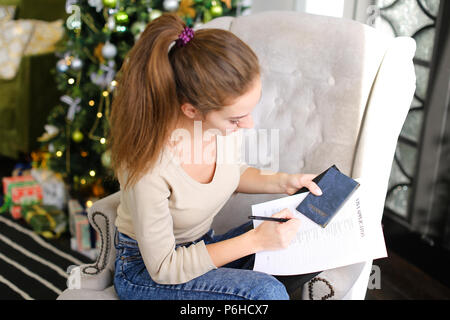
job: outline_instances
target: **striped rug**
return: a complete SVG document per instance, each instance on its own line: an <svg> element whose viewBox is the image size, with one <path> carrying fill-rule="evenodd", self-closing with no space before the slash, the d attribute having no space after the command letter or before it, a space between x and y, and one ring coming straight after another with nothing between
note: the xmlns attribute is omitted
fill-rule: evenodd
<svg viewBox="0 0 450 320"><path fill-rule="evenodd" d="M67 268L71 265L78 265L92 262L90 259L79 253L70 249L70 236L67 232L58 239L48 240L32 231L23 220L14 220L7 214L1 214L0 219L0 300L53 300L67 288Z"/></svg>

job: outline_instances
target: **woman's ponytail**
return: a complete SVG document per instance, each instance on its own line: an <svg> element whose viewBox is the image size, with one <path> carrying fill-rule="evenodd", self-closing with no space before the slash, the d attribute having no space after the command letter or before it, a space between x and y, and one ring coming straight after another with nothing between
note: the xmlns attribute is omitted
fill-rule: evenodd
<svg viewBox="0 0 450 320"><path fill-rule="evenodd" d="M177 99L176 85L172 68L168 58L168 51L171 46L185 26L182 20L173 14L165 14L155 20L147 26L136 43L127 55L124 63L118 73L118 85L116 94L113 101L110 120L111 126L109 141L111 150L112 164L117 177L118 170L125 169L128 173L127 185L133 184L143 172L147 171L157 160L161 149L168 138L169 130L175 123L178 106Z"/></svg>

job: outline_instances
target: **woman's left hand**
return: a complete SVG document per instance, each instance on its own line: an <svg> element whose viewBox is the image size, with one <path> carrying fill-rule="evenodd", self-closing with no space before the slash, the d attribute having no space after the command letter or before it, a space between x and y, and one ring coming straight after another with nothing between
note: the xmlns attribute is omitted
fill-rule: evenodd
<svg viewBox="0 0 450 320"><path fill-rule="evenodd" d="M322 195L322 191L316 183L312 181L316 176L312 174L286 174L281 177L280 184L285 194L292 195L296 192L303 187L306 187L312 193L317 196Z"/></svg>

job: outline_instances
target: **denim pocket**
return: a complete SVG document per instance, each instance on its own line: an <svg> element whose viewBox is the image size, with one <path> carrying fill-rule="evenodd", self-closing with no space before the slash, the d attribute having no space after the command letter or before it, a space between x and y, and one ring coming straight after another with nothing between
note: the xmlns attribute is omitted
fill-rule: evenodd
<svg viewBox="0 0 450 320"><path fill-rule="evenodd" d="M135 283L139 283L141 282L135 278L140 274L141 274L142 270L146 268L141 256L142 255L126 255L121 257L120 271L123 277L129 281Z"/></svg>
<svg viewBox="0 0 450 320"><path fill-rule="evenodd" d="M121 255L121 260L125 261L129 261L138 259L142 259L141 254L138 248L123 247L120 251Z"/></svg>

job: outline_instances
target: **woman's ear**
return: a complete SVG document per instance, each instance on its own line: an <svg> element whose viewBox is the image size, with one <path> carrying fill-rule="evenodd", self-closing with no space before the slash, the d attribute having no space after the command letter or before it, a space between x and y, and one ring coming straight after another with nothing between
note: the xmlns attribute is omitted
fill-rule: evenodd
<svg viewBox="0 0 450 320"><path fill-rule="evenodd" d="M192 104L188 103L184 103L181 107L182 113L187 117L193 120L197 117L198 111Z"/></svg>
<svg viewBox="0 0 450 320"><path fill-rule="evenodd" d="M190 119L192 120L203 121L205 120L205 116L196 108L191 104L189 103L184 103L181 107L181 109L184 115Z"/></svg>

